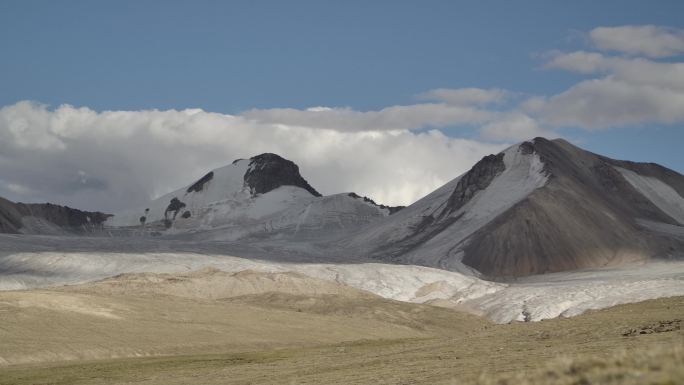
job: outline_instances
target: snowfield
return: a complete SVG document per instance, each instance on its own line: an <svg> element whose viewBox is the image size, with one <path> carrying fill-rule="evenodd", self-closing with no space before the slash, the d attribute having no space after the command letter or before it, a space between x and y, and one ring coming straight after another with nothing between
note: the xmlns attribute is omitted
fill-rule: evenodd
<svg viewBox="0 0 684 385"><path fill-rule="evenodd" d="M223 250L230 248L226 243L205 243L177 242L139 238L103 238L0 235L0 290L15 290L90 282L125 273L147 272L166 273L180 273L210 267L229 272L252 270L262 272L295 272L314 278L337 282L391 299L419 303L429 303L464 309L480 314L500 323L515 321L535 321L562 316L574 316L589 310L662 297L684 295L684 262L654 262L626 267L533 276L506 283L486 281L470 275L432 268L409 265L397 265L359 261L355 263L309 263L291 258L280 262L277 257L279 250L275 247L268 259L244 258L233 256Z"/></svg>

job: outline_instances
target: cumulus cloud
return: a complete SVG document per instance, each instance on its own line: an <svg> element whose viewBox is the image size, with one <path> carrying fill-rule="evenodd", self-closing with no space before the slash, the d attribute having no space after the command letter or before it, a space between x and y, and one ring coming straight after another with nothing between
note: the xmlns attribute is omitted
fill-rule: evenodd
<svg viewBox="0 0 684 385"><path fill-rule="evenodd" d="M391 106L375 111L359 111L348 108L315 107L303 110L289 108L257 109L243 112L241 116L259 123L284 124L306 127L330 129L340 131L382 131L419 129L427 127L440 128L455 125L480 123L492 119L492 112L469 106L453 105L442 103L425 103L402 106Z"/></svg>
<svg viewBox="0 0 684 385"><path fill-rule="evenodd" d="M312 185L324 194L353 191L387 204L409 204L465 171L484 155L497 152L512 142L539 136L558 137L557 130L566 126L589 130L653 124L684 124L684 63L671 59L665 61L657 59L684 52L679 45L682 31L650 26L595 28L590 33L591 43L602 51L552 52L545 56L544 68L578 73L587 77L568 88L552 95L530 95L520 103L520 94L500 89L463 88L430 90L418 95L419 102L366 111L343 107L318 106L305 109L279 108L249 110L236 115L212 113L197 109L178 110L108 111L100 112L66 105L53 109L32 102L20 102L0 109L0 196L27 201L48 200L78 207L111 211L142 204L149 199L190 183L211 169L264 152L274 152L294 161ZM446 137L439 129L466 127L479 133L475 139Z"/></svg>
<svg viewBox="0 0 684 385"><path fill-rule="evenodd" d="M633 55L641 55L653 58L660 58L680 55L684 53L684 30L650 25L643 25L637 26L629 25L631 26L607 27L598 27L589 32L589 36L591 40L598 49L603 50L609 50L622 52Z"/></svg>
<svg viewBox="0 0 684 385"><path fill-rule="evenodd" d="M684 63L676 62L659 62L641 58L627 58L608 56L602 54L582 51L567 53L556 52L549 55L549 59L544 66L549 69L558 69L586 74L606 74L621 81L646 85L651 85L663 88L669 88L680 89L684 88Z"/></svg>
<svg viewBox="0 0 684 385"><path fill-rule="evenodd" d="M545 55L548 60L544 64L545 69L558 69L586 74L590 74L608 71L612 66L609 64L614 63L615 59L609 59L601 53L578 51L569 53L565 53L558 51L552 51Z"/></svg>
<svg viewBox="0 0 684 385"><path fill-rule="evenodd" d="M405 129L352 131L315 128L297 125L261 123L247 117L190 110L105 111L101 112L66 105L53 109L32 102L21 102L0 109L0 196L27 201L48 200L81 208L111 211L142 204L148 199L190 183L211 169L225 165L238 158L247 158L263 152L275 152L299 164L302 174L320 191L327 194L354 191L388 204L408 204L465 171L484 155L503 149L504 144L489 144L474 140L450 138L435 130L417 133Z"/></svg>
<svg viewBox="0 0 684 385"><path fill-rule="evenodd" d="M581 127L587 129L602 129L637 125L646 123L671 124L684 122L684 92L652 85L635 83L608 77L607 78L584 81L557 95L552 96L537 112L540 119L548 124L556 126L568 126Z"/></svg>
<svg viewBox="0 0 684 385"><path fill-rule="evenodd" d="M628 58L609 56L593 52L578 51L569 53L552 53L545 65L546 68L559 69L591 75L599 75L600 77L582 81L562 92L544 99L536 98L533 107L529 102L526 107L528 113L535 114L543 123L555 126L570 126L588 129L595 129L631 126L648 123L671 124L684 122L684 63L672 62L659 62L643 58Z"/></svg>
<svg viewBox="0 0 684 385"><path fill-rule="evenodd" d="M523 122L520 114L515 114L490 108L492 104L501 107L512 98L513 92L499 89L462 88L456 89L439 88L417 94L417 99L432 102L400 106L391 106L375 111L357 111L350 108L335 108L319 106L301 110L292 108L258 109L242 112L241 116L259 123L292 125L304 127L323 128L344 132L410 130L466 126L479 127L483 138L501 141L528 139L536 134L550 134L550 130L536 126L532 128L532 122Z"/></svg>

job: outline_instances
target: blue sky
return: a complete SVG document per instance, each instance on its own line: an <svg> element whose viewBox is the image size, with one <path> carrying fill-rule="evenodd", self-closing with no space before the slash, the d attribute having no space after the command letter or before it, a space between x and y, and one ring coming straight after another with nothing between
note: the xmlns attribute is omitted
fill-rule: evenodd
<svg viewBox="0 0 684 385"><path fill-rule="evenodd" d="M558 92L580 77L556 71L542 71L536 55L552 49L573 49L582 46L581 32L600 26L651 24L678 27L684 26L684 2L678 1L416 1L61 1L0 1L0 49L5 59L0 62L1 106L28 99L56 105L64 103L89 106L97 110L198 107L211 111L233 113L252 108L288 107L303 108L315 105L350 106L362 110L412 102L415 94L434 88L495 87L536 94Z"/></svg>
<svg viewBox="0 0 684 385"><path fill-rule="evenodd" d="M430 90L473 88L508 92L506 102L489 104L488 111L519 111L526 98L552 98L587 80L620 75L620 69L577 70L581 64L550 64L549 55L576 52L598 52L605 57L680 64L683 52L655 55L610 48L600 49L589 33L597 27L652 26L677 34L684 26L684 1L241 1L4 1L0 2L0 106L12 106L24 100L46 105L49 112L64 104L96 111L194 109L233 115L256 111L248 117L273 123L305 125L299 117L283 116L276 108L303 111L310 107L321 106L364 112L423 103L419 95ZM432 123L405 128L418 135L435 128L450 137L489 143L513 142L529 132L550 132L564 136L589 149L613 157L657 162L684 173L684 157L680 153L684 132L679 116L647 116L616 123L592 116L576 122L554 108L553 112L523 112L535 119L535 128L523 130L520 136L483 136L480 120ZM198 169L221 161L198 163Z"/></svg>

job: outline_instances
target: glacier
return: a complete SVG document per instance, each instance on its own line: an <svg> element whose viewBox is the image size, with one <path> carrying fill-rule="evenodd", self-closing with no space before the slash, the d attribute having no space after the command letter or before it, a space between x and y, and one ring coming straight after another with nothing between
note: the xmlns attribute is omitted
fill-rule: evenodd
<svg viewBox="0 0 684 385"><path fill-rule="evenodd" d="M317 263L297 260L298 252L288 261L238 257L224 251L231 246L222 242L200 243L133 238L110 238L51 236L0 235L0 290L17 290L92 282L125 273L178 273L198 270L209 267L228 272L252 270L262 272L294 272L315 278L333 281L372 293L392 300L433 304L461 309L483 315L499 323L518 321L538 321L549 318L574 316L589 310L667 296L684 295L684 262L653 262L628 266L532 276L509 282L487 281L471 275L423 266L378 263L369 261ZM279 254L281 250L265 248L254 252L264 255Z"/></svg>

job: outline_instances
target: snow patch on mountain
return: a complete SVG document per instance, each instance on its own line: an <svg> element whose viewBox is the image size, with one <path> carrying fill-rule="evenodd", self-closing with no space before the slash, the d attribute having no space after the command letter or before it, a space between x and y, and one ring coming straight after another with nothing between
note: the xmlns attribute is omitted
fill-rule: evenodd
<svg viewBox="0 0 684 385"><path fill-rule="evenodd" d="M488 221L524 198L536 189L545 185L548 177L544 171L544 165L537 154L524 154L519 146L513 146L504 151L504 161L506 170L493 180L491 184L474 199L472 204L464 210L464 219L484 219Z"/></svg>
<svg viewBox="0 0 684 385"><path fill-rule="evenodd" d="M462 217L426 243L412 255L410 260L422 264L429 263L433 259L442 257L439 266L450 270L466 272L472 272L472 269L462 264L462 252L464 244L467 238L502 213L526 197L532 192L546 183L548 177L544 172L544 165L536 154L523 154L517 145L504 151L504 161L506 168L501 174L494 179L486 189L480 192L461 209Z"/></svg>
<svg viewBox="0 0 684 385"><path fill-rule="evenodd" d="M212 204L197 218L203 218L200 224L187 221L179 222L177 228L186 230L201 229L191 235L194 240L231 241L250 235L263 237L271 235L278 236L286 236L294 242L311 236L318 242L339 237L345 233L355 230L389 215L389 211L344 194L338 194L320 197L313 197L303 189L292 186L283 186L277 189L242 202L225 201Z"/></svg>
<svg viewBox="0 0 684 385"><path fill-rule="evenodd" d="M185 210L196 215L212 203L226 200L239 201L250 198L249 189L245 189L244 182L244 176L249 166L249 160L238 160L232 164L213 170L213 177L202 186L200 190L191 189L195 184L184 187L164 195L152 201L144 207L124 211L116 214L105 223L110 226L131 226L140 225L140 216L146 216L146 223L163 220L165 211L174 197L186 204ZM149 208L149 213L144 211Z"/></svg>
<svg viewBox="0 0 684 385"><path fill-rule="evenodd" d="M677 193L672 187L656 178L641 175L633 171L618 167L615 167L633 187L652 202L657 207L666 214L684 226L684 198Z"/></svg>

